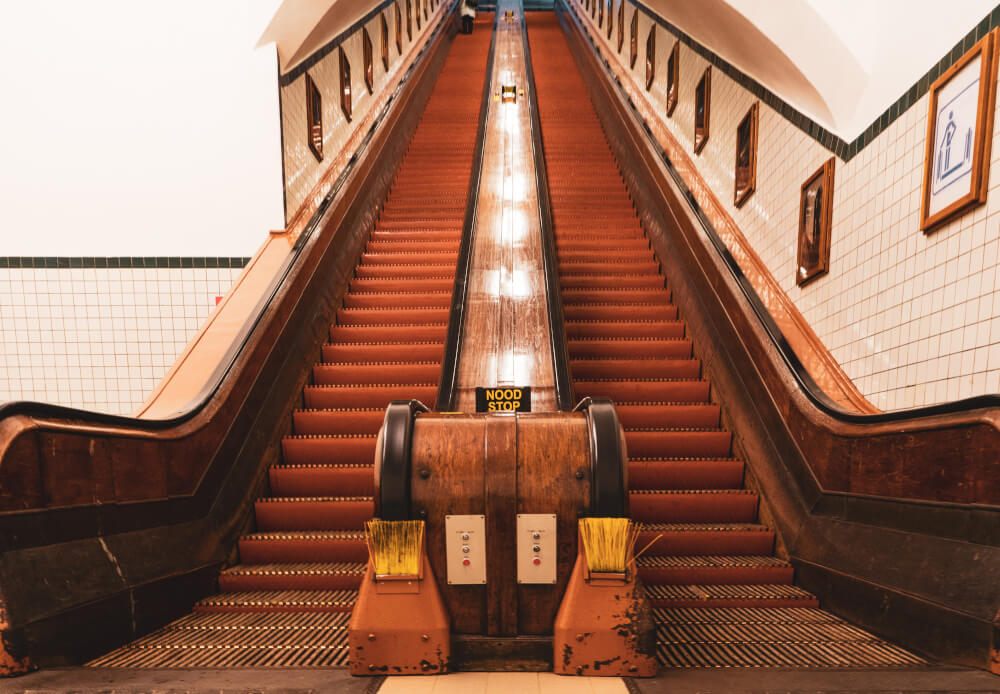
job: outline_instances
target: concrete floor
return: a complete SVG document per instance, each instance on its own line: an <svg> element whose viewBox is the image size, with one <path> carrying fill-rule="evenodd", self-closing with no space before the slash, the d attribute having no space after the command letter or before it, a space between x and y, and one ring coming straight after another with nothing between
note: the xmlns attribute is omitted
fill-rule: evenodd
<svg viewBox="0 0 1000 694"><path fill-rule="evenodd" d="M232 694L250 692L277 694L375 694L383 684L383 679L352 678L345 670L317 669L207 669L147 670L61 668L42 671L0 682L0 694L17 693L47 694L58 692L101 694ZM937 692L1000 693L1000 678L981 671L943 668L917 670L825 671L793 670L701 670L669 671L652 680L631 680L626 683L635 694L845 694L849 692L897 692L911 694ZM527 675L524 683L506 674L495 681L504 680L503 687L489 687L488 694L528 694L539 691L537 676ZM384 687L384 694L400 694L402 684L413 684L415 692L428 692L429 678L399 678ZM475 694L472 672L437 679L448 684L463 684L457 691ZM595 687L571 689L561 686L560 691L595 692ZM558 678L561 684L584 683L573 678Z"/></svg>

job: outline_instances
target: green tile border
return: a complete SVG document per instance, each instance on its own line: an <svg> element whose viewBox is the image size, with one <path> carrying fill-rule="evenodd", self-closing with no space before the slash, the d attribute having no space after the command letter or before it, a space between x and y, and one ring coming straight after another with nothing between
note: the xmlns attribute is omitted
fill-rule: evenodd
<svg viewBox="0 0 1000 694"><path fill-rule="evenodd" d="M839 137L797 110L775 94L706 47L696 41L676 26L657 14L648 6L635 0L623 0L636 7L694 51L745 89L750 92L811 138L846 162L853 158L899 117L929 91L930 84L954 64L983 37L1000 24L1000 5L994 9L878 117L856 138L851 143Z"/></svg>
<svg viewBox="0 0 1000 694"><path fill-rule="evenodd" d="M95 268L108 269L143 268L149 269L242 268L249 263L251 257L196 257L162 256L152 257L122 256L106 257L0 256L0 268L13 269L87 269Z"/></svg>

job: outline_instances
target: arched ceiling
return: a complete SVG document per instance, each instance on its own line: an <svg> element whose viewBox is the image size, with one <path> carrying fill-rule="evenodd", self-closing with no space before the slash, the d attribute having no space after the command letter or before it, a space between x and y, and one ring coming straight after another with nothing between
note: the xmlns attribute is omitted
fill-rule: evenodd
<svg viewBox="0 0 1000 694"><path fill-rule="evenodd" d="M697 0L645 0L654 11L833 133L850 142L860 134L994 8L993 0L962 0L943 5L924 0Z"/></svg>
<svg viewBox="0 0 1000 694"><path fill-rule="evenodd" d="M892 104L994 8L991 0L959 0L942 6L929 0L643 0L653 11L785 100L789 104L845 140L852 141ZM276 43L281 73L286 73L374 8L373 0L283 0L261 39L261 45Z"/></svg>
<svg viewBox="0 0 1000 694"><path fill-rule="evenodd" d="M285 74L352 25L375 7L382 0L283 0L263 34L258 45L276 44L278 55L280 73Z"/></svg>

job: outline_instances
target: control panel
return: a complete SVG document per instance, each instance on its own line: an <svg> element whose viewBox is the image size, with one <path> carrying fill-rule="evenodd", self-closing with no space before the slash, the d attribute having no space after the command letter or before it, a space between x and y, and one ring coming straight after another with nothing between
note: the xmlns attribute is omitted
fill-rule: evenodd
<svg viewBox="0 0 1000 694"><path fill-rule="evenodd" d="M518 583L527 584L556 584L557 550L557 527L555 514L517 514L517 571Z"/></svg>
<svg viewBox="0 0 1000 694"><path fill-rule="evenodd" d="M445 522L447 577L448 584L486 584L485 515L445 515Z"/></svg>

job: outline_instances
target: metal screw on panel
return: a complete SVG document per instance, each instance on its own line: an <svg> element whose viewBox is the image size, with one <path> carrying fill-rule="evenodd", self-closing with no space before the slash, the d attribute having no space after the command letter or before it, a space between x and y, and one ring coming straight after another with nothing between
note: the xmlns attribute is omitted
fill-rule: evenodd
<svg viewBox="0 0 1000 694"><path fill-rule="evenodd" d="M421 664L421 669L425 671L426 671L430 669L430 664L426 661Z"/></svg>
<svg viewBox="0 0 1000 694"><path fill-rule="evenodd" d="M430 638L428 634L423 634L421 637L422 641L429 641Z"/></svg>
<svg viewBox="0 0 1000 694"><path fill-rule="evenodd" d="M420 509L418 512L418 516L422 519L426 519L427 515L427 510L425 509Z"/></svg>
<svg viewBox="0 0 1000 694"><path fill-rule="evenodd" d="M539 540L541 536L539 532L535 532L532 534L532 538L535 540Z"/></svg>
<svg viewBox="0 0 1000 694"><path fill-rule="evenodd" d="M584 669L582 666L578 666L576 669L577 676L578 675L582 675L584 671Z"/></svg>
<svg viewBox="0 0 1000 694"><path fill-rule="evenodd" d="M634 665L628 668L629 672L636 672L638 671L638 667Z"/></svg>
<svg viewBox="0 0 1000 694"><path fill-rule="evenodd" d="M422 479L428 479L430 476L430 470L427 468L422 468L419 470L419 474Z"/></svg>
<svg viewBox="0 0 1000 694"><path fill-rule="evenodd" d="M470 552L470 548L468 545L464 545L462 548L462 552L464 553L468 553Z"/></svg>
<svg viewBox="0 0 1000 694"><path fill-rule="evenodd" d="M540 552L541 548L540 545L536 545L533 545L533 551L537 553Z"/></svg>
<svg viewBox="0 0 1000 694"><path fill-rule="evenodd" d="M585 476L585 473L581 470L577 470L575 474L576 479L579 480L583 480Z"/></svg>
<svg viewBox="0 0 1000 694"><path fill-rule="evenodd" d="M371 641L372 641L376 640L376 635L373 633L369 633L368 636L368 640Z"/></svg>
<svg viewBox="0 0 1000 694"><path fill-rule="evenodd" d="M468 533L464 533L461 535L461 539L464 541L466 541L470 539L470 535Z"/></svg>
<svg viewBox="0 0 1000 694"><path fill-rule="evenodd" d="M376 670L376 666L374 664L370 664L368 667L369 671L374 671Z"/></svg>
<svg viewBox="0 0 1000 694"><path fill-rule="evenodd" d="M577 634L576 639L579 642L583 642L585 637L584 634L580 633L582 634Z"/></svg>

